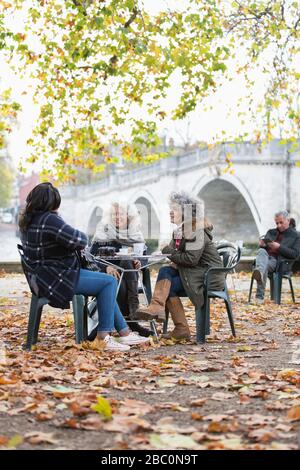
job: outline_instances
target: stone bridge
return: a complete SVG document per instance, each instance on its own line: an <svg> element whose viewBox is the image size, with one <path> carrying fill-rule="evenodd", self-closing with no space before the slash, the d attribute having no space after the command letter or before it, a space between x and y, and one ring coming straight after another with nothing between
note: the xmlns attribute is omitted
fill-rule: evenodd
<svg viewBox="0 0 300 470"><path fill-rule="evenodd" d="M273 215L277 210L287 209L300 224L300 189L299 142L297 151L275 140L260 149L257 145L250 143L226 143L212 149L194 150L185 154L161 160L151 165L145 165L130 171L115 167L110 177L92 185L67 187L62 189L62 214L67 221L91 235L106 210L114 200L137 204L141 215L145 238L158 238L162 242L169 238L171 228L169 218L168 197L171 191L184 190L203 199L207 217L213 222L216 239L242 240L246 242L255 242L257 237L273 226ZM233 162L232 171L228 171L226 156Z"/></svg>

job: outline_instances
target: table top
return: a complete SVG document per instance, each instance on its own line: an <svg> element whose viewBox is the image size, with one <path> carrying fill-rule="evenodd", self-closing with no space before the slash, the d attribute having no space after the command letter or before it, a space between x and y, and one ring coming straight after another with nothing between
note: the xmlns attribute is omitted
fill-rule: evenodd
<svg viewBox="0 0 300 470"><path fill-rule="evenodd" d="M167 258L168 254L143 255L129 254L121 254L117 253L116 255L112 256L105 256L101 257L101 256L95 258L109 266L115 267L119 270L124 271L138 271L144 269L153 265L158 264L164 261L170 261ZM144 263L140 267L136 268L132 266L130 269L122 267L115 263L123 260L128 261L132 261L136 260L143 261L144 259Z"/></svg>
<svg viewBox="0 0 300 470"><path fill-rule="evenodd" d="M116 254L112 256L112 255L107 256L103 255L97 256L94 257L100 260L107 260L111 261L116 260L114 261L123 260L137 260L135 259L144 260L142 259L149 260L160 260L166 258L171 255L165 254L159 254L139 255L132 253L133 254L128 254L116 253Z"/></svg>

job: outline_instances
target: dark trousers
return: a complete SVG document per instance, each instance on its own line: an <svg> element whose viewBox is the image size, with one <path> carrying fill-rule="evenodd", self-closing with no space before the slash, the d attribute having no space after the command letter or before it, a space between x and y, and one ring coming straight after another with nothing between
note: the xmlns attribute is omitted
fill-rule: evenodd
<svg viewBox="0 0 300 470"><path fill-rule="evenodd" d="M135 311L138 307L138 272L125 272L119 288L117 299L118 304L122 313L126 317L130 317ZM123 260L118 263L121 268L129 269L133 268L132 261L127 260Z"/></svg>

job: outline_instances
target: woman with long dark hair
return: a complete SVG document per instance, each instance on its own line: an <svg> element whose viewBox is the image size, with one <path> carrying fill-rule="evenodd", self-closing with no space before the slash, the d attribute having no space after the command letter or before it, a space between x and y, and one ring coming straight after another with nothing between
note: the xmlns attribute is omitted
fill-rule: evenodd
<svg viewBox="0 0 300 470"><path fill-rule="evenodd" d="M23 248L26 261L36 272L36 282L38 289L38 295L48 298L50 305L60 308L67 308L74 294L96 296L99 315L99 321L96 342L99 343L99 347L119 351L126 351L133 345L146 342L147 338L142 337L130 331L124 319L116 302L117 281L113 276L103 273L81 269L77 252L84 249L87 244L87 236L64 222L57 212L60 206L61 198L58 190L50 182L38 184L28 195L26 201L26 206L19 219L19 224ZM109 334L115 329L119 332L118 341Z"/></svg>

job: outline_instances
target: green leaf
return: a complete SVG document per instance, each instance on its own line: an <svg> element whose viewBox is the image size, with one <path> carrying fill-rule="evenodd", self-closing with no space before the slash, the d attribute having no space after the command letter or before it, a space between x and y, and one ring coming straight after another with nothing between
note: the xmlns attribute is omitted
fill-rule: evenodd
<svg viewBox="0 0 300 470"><path fill-rule="evenodd" d="M7 447L10 448L15 448L19 445L23 443L23 437L20 435L14 435L9 441L7 444Z"/></svg>

